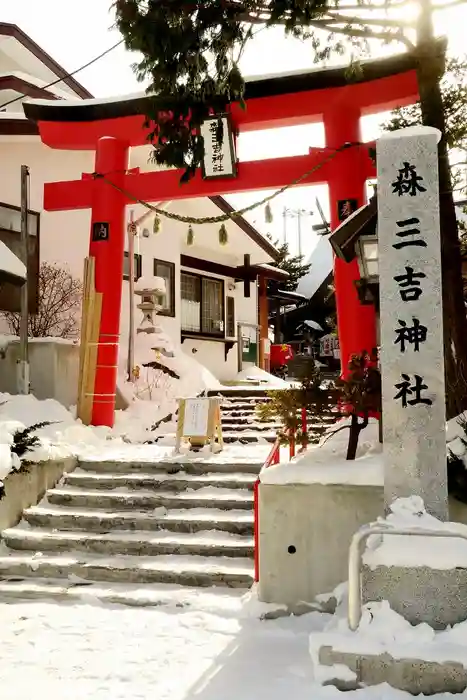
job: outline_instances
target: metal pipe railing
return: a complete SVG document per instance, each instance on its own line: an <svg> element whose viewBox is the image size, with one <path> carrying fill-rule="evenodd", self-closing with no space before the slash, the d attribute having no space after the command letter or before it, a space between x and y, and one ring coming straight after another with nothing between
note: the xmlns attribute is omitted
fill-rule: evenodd
<svg viewBox="0 0 467 700"><path fill-rule="evenodd" d="M357 630L361 619L362 609L361 565L363 555L361 545L370 535L382 535L430 537L459 538L467 541L467 534L462 534L458 532L453 532L441 530L430 530L403 528L392 528L380 525L368 525L357 531L352 538L349 550L348 575L348 622L349 628L353 631Z"/></svg>

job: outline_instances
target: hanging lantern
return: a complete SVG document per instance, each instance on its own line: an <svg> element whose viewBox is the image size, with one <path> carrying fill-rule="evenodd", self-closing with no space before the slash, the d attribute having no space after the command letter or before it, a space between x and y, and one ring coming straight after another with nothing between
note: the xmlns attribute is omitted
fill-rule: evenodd
<svg viewBox="0 0 467 700"><path fill-rule="evenodd" d="M192 246L194 243L194 231L192 225L190 224L188 229L187 238L186 242L187 246Z"/></svg>
<svg viewBox="0 0 467 700"><path fill-rule="evenodd" d="M271 207L269 203L267 203L265 207L265 222L270 225L273 221L273 215Z"/></svg>
<svg viewBox="0 0 467 700"><path fill-rule="evenodd" d="M161 221L158 215L156 215L153 222L153 232L154 234L158 234L161 230L161 225L162 227Z"/></svg>
<svg viewBox="0 0 467 700"><path fill-rule="evenodd" d="M220 226L219 233L219 241L220 245L224 246L227 245L228 241L228 234L227 229L224 223Z"/></svg>

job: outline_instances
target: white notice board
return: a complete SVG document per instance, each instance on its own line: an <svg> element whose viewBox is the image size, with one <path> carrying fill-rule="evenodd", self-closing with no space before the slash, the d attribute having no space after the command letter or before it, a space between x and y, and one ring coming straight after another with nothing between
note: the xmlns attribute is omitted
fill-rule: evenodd
<svg viewBox="0 0 467 700"><path fill-rule="evenodd" d="M183 435L188 437L204 437L209 435L209 407L210 405L209 398L196 398L194 399L186 399L185 404L183 428Z"/></svg>

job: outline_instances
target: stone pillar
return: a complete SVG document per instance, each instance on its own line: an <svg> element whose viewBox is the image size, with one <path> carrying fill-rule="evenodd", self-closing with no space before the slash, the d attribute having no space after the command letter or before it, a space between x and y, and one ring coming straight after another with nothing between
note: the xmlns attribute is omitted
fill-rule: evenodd
<svg viewBox="0 0 467 700"><path fill-rule="evenodd" d="M445 397L438 168L438 142L441 134L435 129L419 128L405 129L383 136L377 143L379 267L380 286L381 344L385 481L385 499L387 507L397 498L416 494L424 500L427 511L443 521L448 518L445 412Z"/></svg>
<svg viewBox="0 0 467 700"><path fill-rule="evenodd" d="M348 361L352 354L358 354L365 350L370 351L376 346L376 325L375 310L373 306L361 305L354 282L360 279L358 264L356 259L348 263L336 257L334 267L334 277L342 375L346 375L348 371ZM363 160L358 148L353 148L339 154L333 163L332 178L329 182L329 192L332 230L338 227L350 212L365 204L365 193L366 177L362 166ZM327 147L338 148L347 142L361 142L360 113L347 106L341 105L339 109L335 109L323 115L326 143ZM344 203L348 203L347 211Z"/></svg>
<svg viewBox="0 0 467 700"><path fill-rule="evenodd" d="M123 261L125 226L125 197L116 189L104 181L97 178L94 184L93 193L89 255L95 258L95 283L96 291L102 293L102 309L99 336L99 342L92 412L92 425L100 425L113 426L115 406L123 271ZM96 153L95 172L104 175L108 175L117 186L122 186L128 160L128 146L112 137L104 137L98 140Z"/></svg>

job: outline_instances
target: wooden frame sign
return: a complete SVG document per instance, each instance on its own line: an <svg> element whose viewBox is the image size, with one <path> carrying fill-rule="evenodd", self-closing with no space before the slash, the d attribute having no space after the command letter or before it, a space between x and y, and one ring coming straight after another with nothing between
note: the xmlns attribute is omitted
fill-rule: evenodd
<svg viewBox="0 0 467 700"><path fill-rule="evenodd" d="M180 452L181 443L184 438L189 439L193 444L202 446L209 442L212 452L216 441L222 450L223 448L223 442L221 422L221 417L220 400L216 398L201 398L179 399L178 419L176 441L176 454Z"/></svg>

